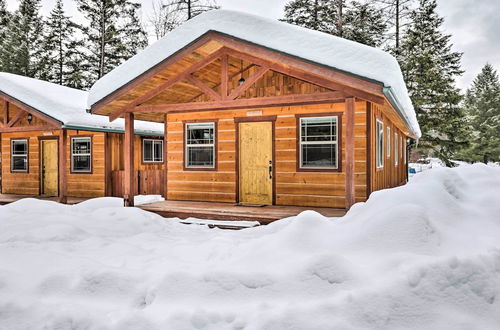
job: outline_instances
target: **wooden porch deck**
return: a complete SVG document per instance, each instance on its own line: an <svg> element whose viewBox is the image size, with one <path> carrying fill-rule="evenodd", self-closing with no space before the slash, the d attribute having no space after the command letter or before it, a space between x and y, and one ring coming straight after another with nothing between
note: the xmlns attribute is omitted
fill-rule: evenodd
<svg viewBox="0 0 500 330"><path fill-rule="evenodd" d="M25 198L34 198L42 200L56 201L57 202L58 201L58 197L47 197L36 195L28 195L6 194L0 194L0 205L3 205L11 203L19 200ZM75 204L88 200L88 198L67 197L67 204Z"/></svg>
<svg viewBox="0 0 500 330"><path fill-rule="evenodd" d="M192 218L217 220L246 221L257 221L261 224L267 224L271 222L296 215L306 210L313 210L327 217L339 217L344 216L346 212L344 209L308 207L282 206L273 205L258 207L260 206L240 206L230 203L204 202L180 201L167 200L165 201L142 205L138 207L144 210L156 213L167 218L177 217L181 219Z"/></svg>

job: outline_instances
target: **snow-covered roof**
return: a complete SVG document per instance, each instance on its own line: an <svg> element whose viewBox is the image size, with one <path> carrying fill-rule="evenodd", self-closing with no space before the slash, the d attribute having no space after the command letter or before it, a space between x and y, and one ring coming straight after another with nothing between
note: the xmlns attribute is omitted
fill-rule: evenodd
<svg viewBox="0 0 500 330"><path fill-rule="evenodd" d="M107 116L95 115L86 112L87 104L88 92L62 86L44 81L13 74L0 72L0 91L22 103L60 122L62 126L66 128L103 130L112 131L124 131L124 120L120 119L110 122ZM163 134L163 124L143 121L135 121L135 129L136 133L149 134Z"/></svg>
<svg viewBox="0 0 500 330"><path fill-rule="evenodd" d="M220 10L213 10L195 17L174 30L103 77L94 84L90 91L88 102L89 107L128 83L208 32L213 31L225 34L233 37L337 70L382 83L385 87L383 91L389 100L396 108L404 119L415 136L420 137L420 130L412 103L409 97L398 62L392 55L381 50L331 35L271 19L234 11Z"/></svg>

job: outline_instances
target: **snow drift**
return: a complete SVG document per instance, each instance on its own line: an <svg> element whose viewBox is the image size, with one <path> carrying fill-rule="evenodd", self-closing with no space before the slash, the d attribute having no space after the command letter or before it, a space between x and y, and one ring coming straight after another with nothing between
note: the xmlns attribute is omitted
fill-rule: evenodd
<svg viewBox="0 0 500 330"><path fill-rule="evenodd" d="M417 174L407 186L373 193L368 202L357 204L344 218L328 219L311 211L266 226L238 231L226 231L198 226L186 226L134 208L123 208L119 199L107 198L91 200L72 207L29 198L0 208L0 329L353 329L498 329L500 319L500 169L481 165L450 169L435 169Z"/></svg>

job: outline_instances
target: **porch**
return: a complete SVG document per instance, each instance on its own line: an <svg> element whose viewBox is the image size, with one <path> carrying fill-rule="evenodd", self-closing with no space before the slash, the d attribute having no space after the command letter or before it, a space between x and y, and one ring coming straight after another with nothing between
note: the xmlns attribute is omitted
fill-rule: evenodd
<svg viewBox="0 0 500 330"><path fill-rule="evenodd" d="M277 220L297 215L302 212L308 210L312 210L321 214L326 217L341 217L345 215L346 209L314 207L280 206L275 205L259 206L242 206L232 203L180 201L166 200L166 201L159 202L138 206L141 209L155 213L167 218L177 217L181 219L193 218L229 221L257 221L262 225L270 223Z"/></svg>
<svg viewBox="0 0 500 330"><path fill-rule="evenodd" d="M59 201L59 197L46 197L38 195L31 195L9 194L0 194L0 205L4 205L15 202L21 199L28 198L34 198L42 200L54 201L57 202ZM81 202L88 200L90 198L74 197L67 197L66 205L67 204L71 204L71 205L80 203Z"/></svg>

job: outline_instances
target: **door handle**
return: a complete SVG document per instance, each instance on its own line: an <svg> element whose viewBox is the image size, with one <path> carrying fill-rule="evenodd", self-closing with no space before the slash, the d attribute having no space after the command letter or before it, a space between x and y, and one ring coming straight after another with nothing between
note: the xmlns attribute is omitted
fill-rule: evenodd
<svg viewBox="0 0 500 330"><path fill-rule="evenodd" d="M269 161L269 169L268 167L269 171L269 179L272 179L272 172L273 170L272 161Z"/></svg>

